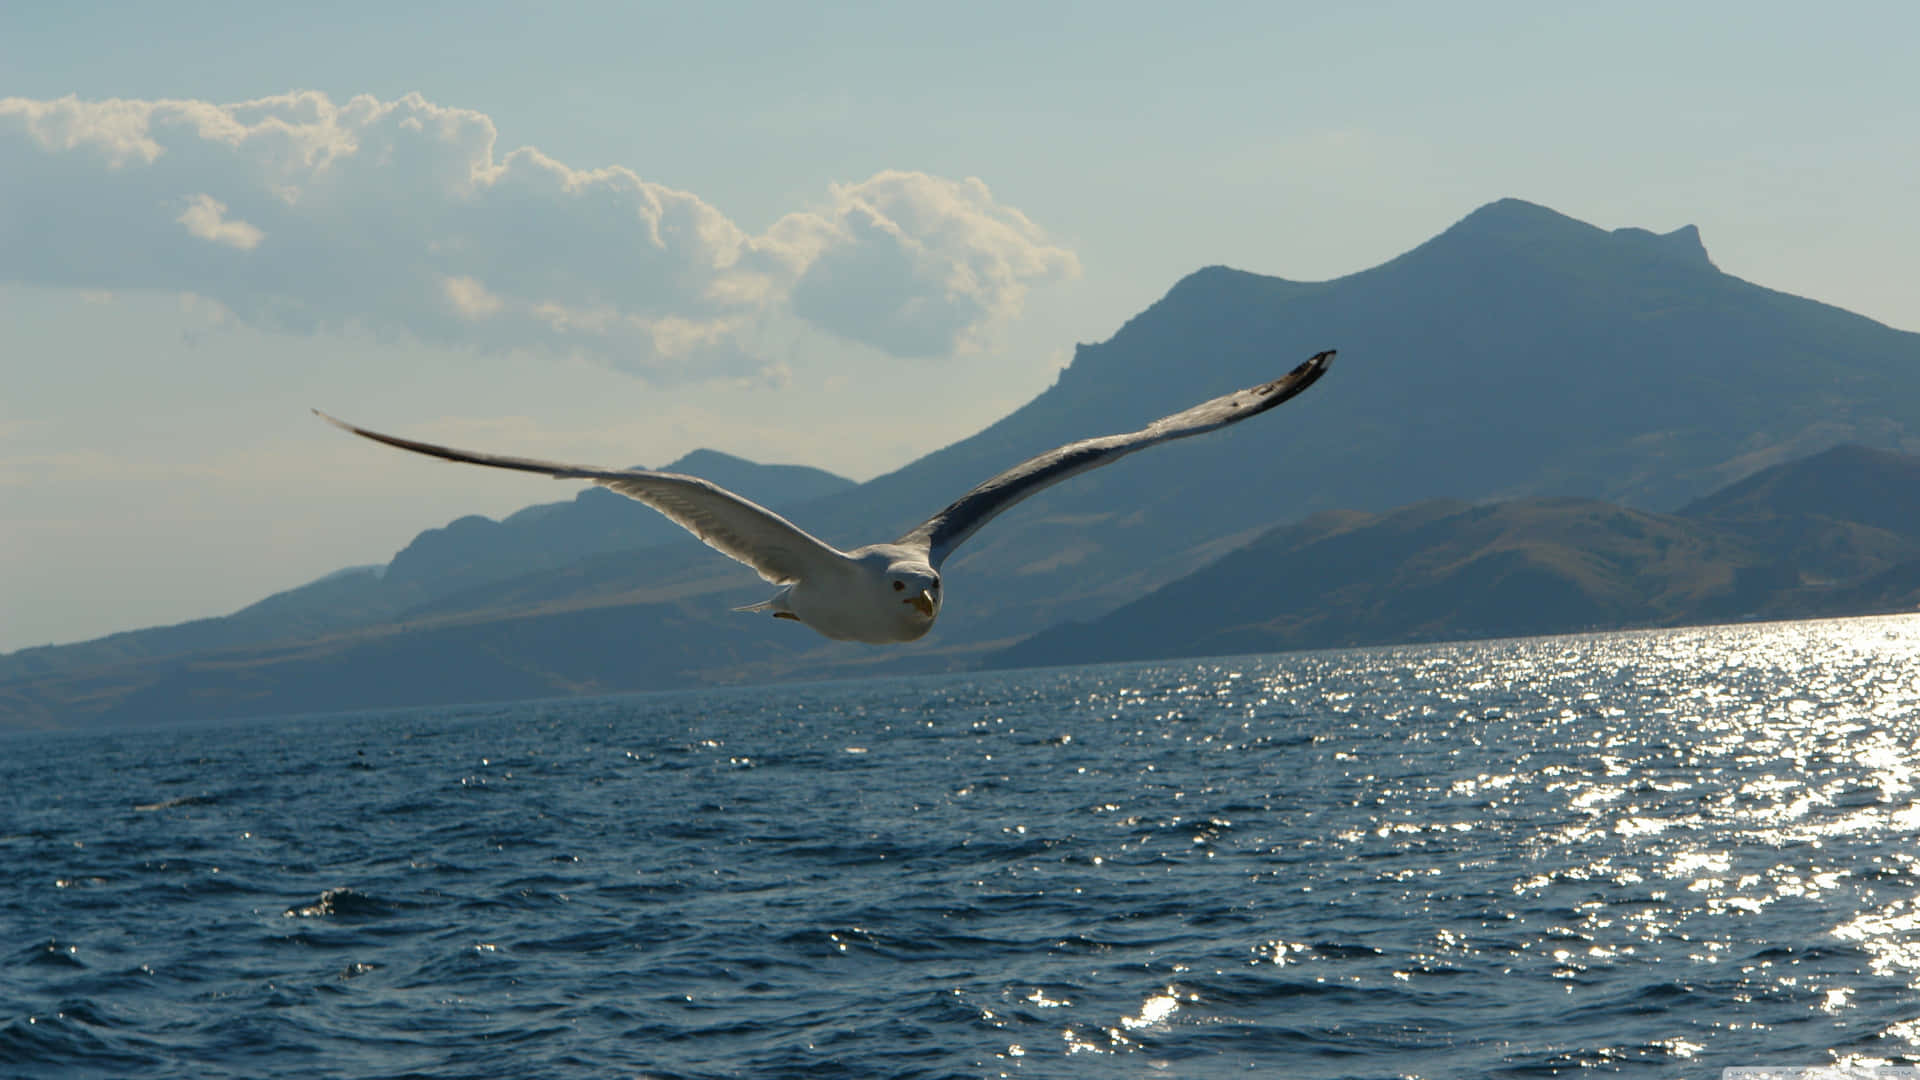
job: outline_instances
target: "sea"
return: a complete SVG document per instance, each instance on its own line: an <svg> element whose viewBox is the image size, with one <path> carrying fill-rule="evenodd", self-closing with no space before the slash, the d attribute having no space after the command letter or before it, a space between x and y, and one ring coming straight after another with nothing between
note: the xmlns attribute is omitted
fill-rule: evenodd
<svg viewBox="0 0 1920 1080"><path fill-rule="evenodd" d="M1720 1077L1724 1068L1913 1066L1920 1044L1920 617L1903 616L741 688L256 720L184 728L0 735L0 1078L300 1078L1653 1077Z"/></svg>

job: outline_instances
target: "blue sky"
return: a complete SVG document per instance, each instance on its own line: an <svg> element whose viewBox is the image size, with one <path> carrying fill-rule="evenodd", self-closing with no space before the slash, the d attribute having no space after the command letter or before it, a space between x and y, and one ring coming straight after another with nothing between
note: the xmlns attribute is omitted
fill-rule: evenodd
<svg viewBox="0 0 1920 1080"><path fill-rule="evenodd" d="M1711 256L1729 273L1920 330L1920 82L1909 59L1920 10L1908 4L1619 4L1567 12L1542 4L1287 4L1196 4L512 4L334 5L321 14L260 4L9 5L0 17L0 563L0 651L219 613L346 565L383 561L422 528L571 495L551 482L405 460L344 438L306 414L314 405L375 427L506 451L613 464L662 464L700 445L868 478L970 433L1046 388L1077 342L1102 340L1192 269L1218 263L1302 280L1340 276L1398 255L1493 198L1520 196L1604 227L1699 225ZM1277 364L1322 343L1276 342Z"/></svg>

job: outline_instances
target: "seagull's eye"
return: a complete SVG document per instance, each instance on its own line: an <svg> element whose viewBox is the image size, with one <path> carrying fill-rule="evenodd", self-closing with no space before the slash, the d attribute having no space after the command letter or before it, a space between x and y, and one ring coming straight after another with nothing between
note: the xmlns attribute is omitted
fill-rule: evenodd
<svg viewBox="0 0 1920 1080"><path fill-rule="evenodd" d="M905 585L902 581L896 580L892 583L895 591L904 591Z"/></svg>

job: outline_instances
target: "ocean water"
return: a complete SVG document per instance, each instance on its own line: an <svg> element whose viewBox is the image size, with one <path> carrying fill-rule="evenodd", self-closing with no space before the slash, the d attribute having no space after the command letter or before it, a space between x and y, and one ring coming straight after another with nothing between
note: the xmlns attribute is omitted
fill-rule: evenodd
<svg viewBox="0 0 1920 1080"><path fill-rule="evenodd" d="M273 720L154 732L0 736L0 1077L1327 1077L1718 1076L1724 1066L1914 1063L1920 1040L1920 617L1896 617L873 681Z"/></svg>

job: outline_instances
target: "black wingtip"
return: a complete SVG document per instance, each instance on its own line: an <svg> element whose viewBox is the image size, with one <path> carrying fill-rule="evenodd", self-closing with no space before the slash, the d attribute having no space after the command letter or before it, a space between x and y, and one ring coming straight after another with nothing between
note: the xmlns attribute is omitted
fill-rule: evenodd
<svg viewBox="0 0 1920 1080"><path fill-rule="evenodd" d="M333 426L347 430L352 430L352 426L316 408L310 408L312 414Z"/></svg>
<svg viewBox="0 0 1920 1080"><path fill-rule="evenodd" d="M1302 362L1286 375L1269 385L1275 388L1292 380L1309 376L1315 380L1326 371L1338 351L1333 349L1328 349L1315 354L1307 360Z"/></svg>

